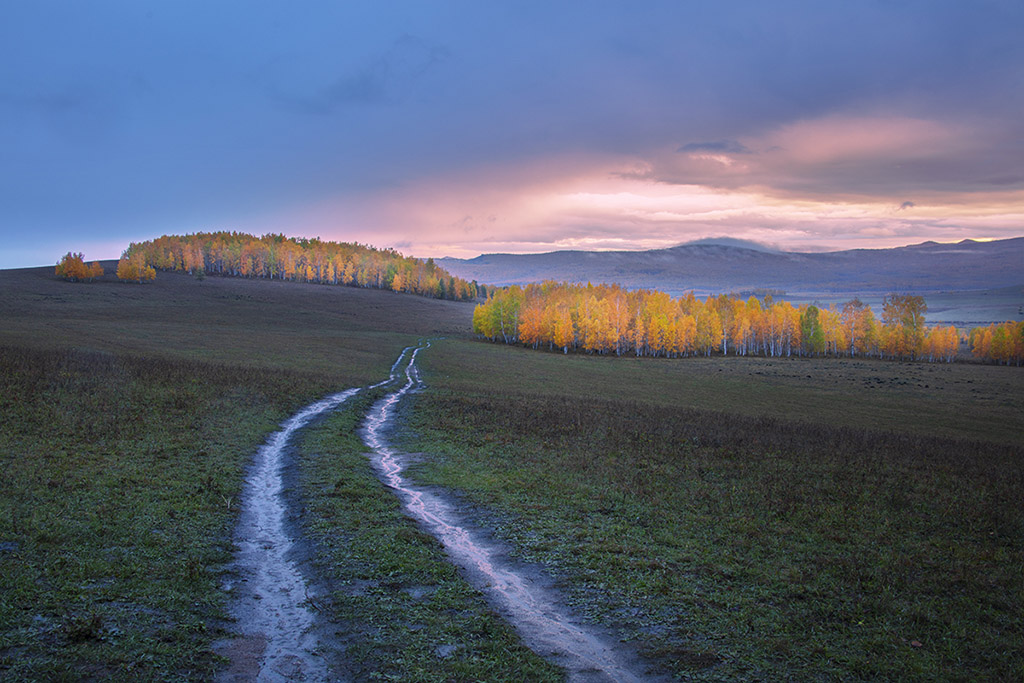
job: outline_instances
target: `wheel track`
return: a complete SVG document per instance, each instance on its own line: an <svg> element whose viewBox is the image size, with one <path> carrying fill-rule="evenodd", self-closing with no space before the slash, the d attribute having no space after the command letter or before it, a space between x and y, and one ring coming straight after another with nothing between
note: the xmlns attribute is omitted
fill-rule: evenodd
<svg viewBox="0 0 1024 683"><path fill-rule="evenodd" d="M282 424L258 451L248 472L242 496L242 510L235 537L237 549L233 567L239 580L224 587L234 593L231 611L240 637L223 643L217 648L231 660L231 666L217 677L219 681L332 681L340 678L328 668L314 629L315 616L308 604L307 582L292 553L296 543L288 528L289 505L284 496L283 468L292 438L314 419L335 410L361 391L383 387L405 377L405 384L375 403L367 415L362 432L364 441L372 450L370 460L382 482L402 500L406 513L442 542L452 560L518 632L529 648L568 670L570 680L628 682L646 680L635 657L624 650L606 634L580 622L565 608L563 599L539 570L510 562L501 546L488 539L488 534L465 519L454 504L441 493L417 486L403 476L407 458L390 445L385 435L394 425L396 411L403 397L423 387L415 359L430 343L405 348L393 365L388 379L366 387L339 392L305 407Z"/></svg>

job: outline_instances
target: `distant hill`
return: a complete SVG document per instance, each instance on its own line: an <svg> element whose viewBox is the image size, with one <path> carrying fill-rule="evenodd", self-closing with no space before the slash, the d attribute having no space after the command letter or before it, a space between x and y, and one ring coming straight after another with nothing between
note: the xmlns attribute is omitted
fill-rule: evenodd
<svg viewBox="0 0 1024 683"><path fill-rule="evenodd" d="M782 252L737 240L704 240L667 249L644 251L562 251L539 254L486 254L472 259L438 258L437 263L457 277L495 285L521 284L551 280L585 283L617 283L629 289L651 288L677 295L690 291L700 295L759 290L779 290L791 295L813 293L883 293L887 292L924 293L955 290L982 290L1024 285L1024 237L987 242L968 240L945 244L930 242L891 249L861 249L821 253Z"/></svg>

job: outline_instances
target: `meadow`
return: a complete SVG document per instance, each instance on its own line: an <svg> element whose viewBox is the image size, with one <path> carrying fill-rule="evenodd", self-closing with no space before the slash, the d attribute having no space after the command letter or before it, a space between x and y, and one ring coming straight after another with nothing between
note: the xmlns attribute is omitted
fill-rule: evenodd
<svg viewBox="0 0 1024 683"><path fill-rule="evenodd" d="M210 645L225 633L225 597L217 582L228 557L244 467L267 434L295 409L329 392L382 380L401 349L423 337L445 337L419 357L427 386L405 413L404 447L425 454L413 475L452 490L524 558L542 563L556 575L580 613L619 629L664 672L695 679L815 678L1009 680L1024 678L1024 416L1024 374L1020 369L970 364L938 365L845 359L622 359L545 353L484 343L469 337L472 305L359 289L160 273L152 285L62 283L47 268L0 272L0 577L0 678L85 680L116 676L148 680L207 680L221 664ZM436 543L399 514L394 499L373 477L354 429L372 394L308 432L298 450L303 523L333 600L321 607L337 626L354 677L426 680L558 679L558 673L527 650L448 564Z"/></svg>
<svg viewBox="0 0 1024 683"><path fill-rule="evenodd" d="M466 305L363 290L274 282L249 282L162 273L152 285L118 284L111 275L96 283L70 283L55 279L50 268L0 271L0 525L0 678L7 680L101 680L112 676L142 680L207 680L222 663L211 652L211 642L224 634L226 597L217 581L228 559L244 469L269 432L298 408L332 391L383 379L400 350L420 337L461 331L471 315Z"/></svg>
<svg viewBox="0 0 1024 683"><path fill-rule="evenodd" d="M581 611L618 629L676 677L697 680L863 679L868 680L1019 680L1024 673L1024 469L1021 374L978 365L944 366L873 362L720 359L677 362L571 357L449 340L422 357L428 391L417 399L411 422L418 437L407 447L428 453L416 474L425 481L454 489L467 501L497 514L499 533L525 558L552 567Z"/></svg>

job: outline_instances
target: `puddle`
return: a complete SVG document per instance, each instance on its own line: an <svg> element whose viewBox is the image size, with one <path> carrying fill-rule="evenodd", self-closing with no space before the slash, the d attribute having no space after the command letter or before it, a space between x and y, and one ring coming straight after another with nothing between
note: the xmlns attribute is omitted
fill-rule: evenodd
<svg viewBox="0 0 1024 683"><path fill-rule="evenodd" d="M306 583L297 564L291 557L295 543L289 532L287 520L288 506L282 494L285 450L294 434L316 417L333 410L360 390L351 389L333 395L308 406L285 422L258 451L249 471L242 495L242 510L235 538L237 549L233 566L238 576L234 589L231 612L236 621L240 637L222 644L223 651L232 661L232 667L217 678L222 681L279 681L288 680L321 681L332 680L323 657L317 654L318 640L313 630L314 614L307 605Z"/></svg>
<svg viewBox="0 0 1024 683"><path fill-rule="evenodd" d="M488 539L485 533L462 520L454 505L437 494L415 485L404 478L405 456L389 446L384 434L393 421L397 405L406 394L419 388L421 383L415 359L424 346L410 350L405 365L406 384L375 404L368 416L363 431L363 439L373 451L372 462L382 480L398 494L409 514L420 522L443 543L451 558L466 571L471 581L484 592L531 649L566 669L571 681L611 681L622 682L648 680L633 655L616 646L614 640L574 619L562 603L561 597L540 571L511 561L500 545ZM392 371L393 379L399 366L397 361Z"/></svg>

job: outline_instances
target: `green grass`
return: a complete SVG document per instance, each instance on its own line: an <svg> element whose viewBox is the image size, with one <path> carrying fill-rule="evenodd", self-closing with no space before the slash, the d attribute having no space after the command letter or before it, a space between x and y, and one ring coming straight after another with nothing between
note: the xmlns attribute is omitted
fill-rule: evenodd
<svg viewBox="0 0 1024 683"><path fill-rule="evenodd" d="M1020 443L1024 440L1024 372L1021 368L963 364L937 364L851 359L809 359L727 358L657 359L559 354L451 338L422 355L422 364L430 373L430 385L452 391L474 393L494 391L535 396L593 397L622 398L666 407L691 407L752 416L774 416L815 423Z"/></svg>
<svg viewBox="0 0 1024 683"><path fill-rule="evenodd" d="M210 643L224 634L225 598L217 579L229 557L244 468L269 433L298 408L325 394L384 378L400 349L422 335L462 328L472 307L380 292L280 283L239 281L161 274L153 285L131 286L109 281L78 285L53 279L51 268L0 272L0 506L0 678L7 680L208 680L219 665Z"/></svg>
<svg viewBox="0 0 1024 683"><path fill-rule="evenodd" d="M326 610L343 633L344 655L356 680L448 681L455 680L557 681L563 678L561 671L522 645L510 627L490 610L482 595L465 581L447 557L440 543L403 514L399 500L376 479L356 429L372 403L369 396L360 396L342 411L307 433L299 450L303 494L306 502L309 537L317 544L321 577L333 588Z"/></svg>
<svg viewBox="0 0 1024 683"><path fill-rule="evenodd" d="M223 617L223 597L217 587L216 569L227 560L243 468L266 433L288 414L296 379L305 379L307 392L323 389L307 379L181 361L125 359L101 352L31 350L0 347L0 409L5 425L0 437L0 576L4 577L0 601L0 673L5 679L52 680L81 678L198 679L207 678L215 665L208 646Z"/></svg>
<svg viewBox="0 0 1024 683"><path fill-rule="evenodd" d="M15 680L207 680L218 665L209 644L223 633L226 604L216 582L228 554L244 467L266 435L296 409L328 393L381 380L402 348L425 336L449 336L418 356L429 388L415 399L406 446L433 456L413 471L419 479L439 483L496 512L501 536L558 574L580 612L617 627L683 678L1024 679L1021 443L1024 433L1024 372L1016 368L845 360L694 359L677 361L559 355L480 343L466 338L472 306L355 289L167 274L146 286L64 283L47 268L0 273L0 678ZM439 546L399 514L397 501L374 480L352 428L364 397L307 434L300 453L306 520L334 600L324 608L336 619L354 674L411 680L557 678L560 674L525 650L447 563Z"/></svg>
<svg viewBox="0 0 1024 683"><path fill-rule="evenodd" d="M841 372L832 364L788 363L780 374L743 378L743 372L765 364L635 362L547 355L451 341L420 355L430 391L418 397L412 425L419 438L407 446L430 454L414 473L422 481L451 487L474 503L496 510L506 521L498 531L524 557L554 567L582 613L620 629L680 677L713 680L757 679L1018 680L1024 675L1024 457L1020 445L1020 416L1002 416L1010 423L992 427L993 441L923 435L921 425L881 419L881 409L859 404L862 393L933 423L942 435L957 431L941 424L947 413L940 402L911 384L927 367L868 362L863 372L899 378L876 389L848 386L831 398L828 374ZM986 406L1015 406L1019 395L1000 395L997 388L1020 380L1014 369L1006 377L982 382L984 403L969 407L959 424L988 420ZM990 377L988 368L969 367L938 375L948 384ZM760 399L775 392L785 404L808 405L809 416ZM986 425L972 425L971 434L986 434ZM727 387L712 386L720 373ZM727 388L746 382L747 392Z"/></svg>

